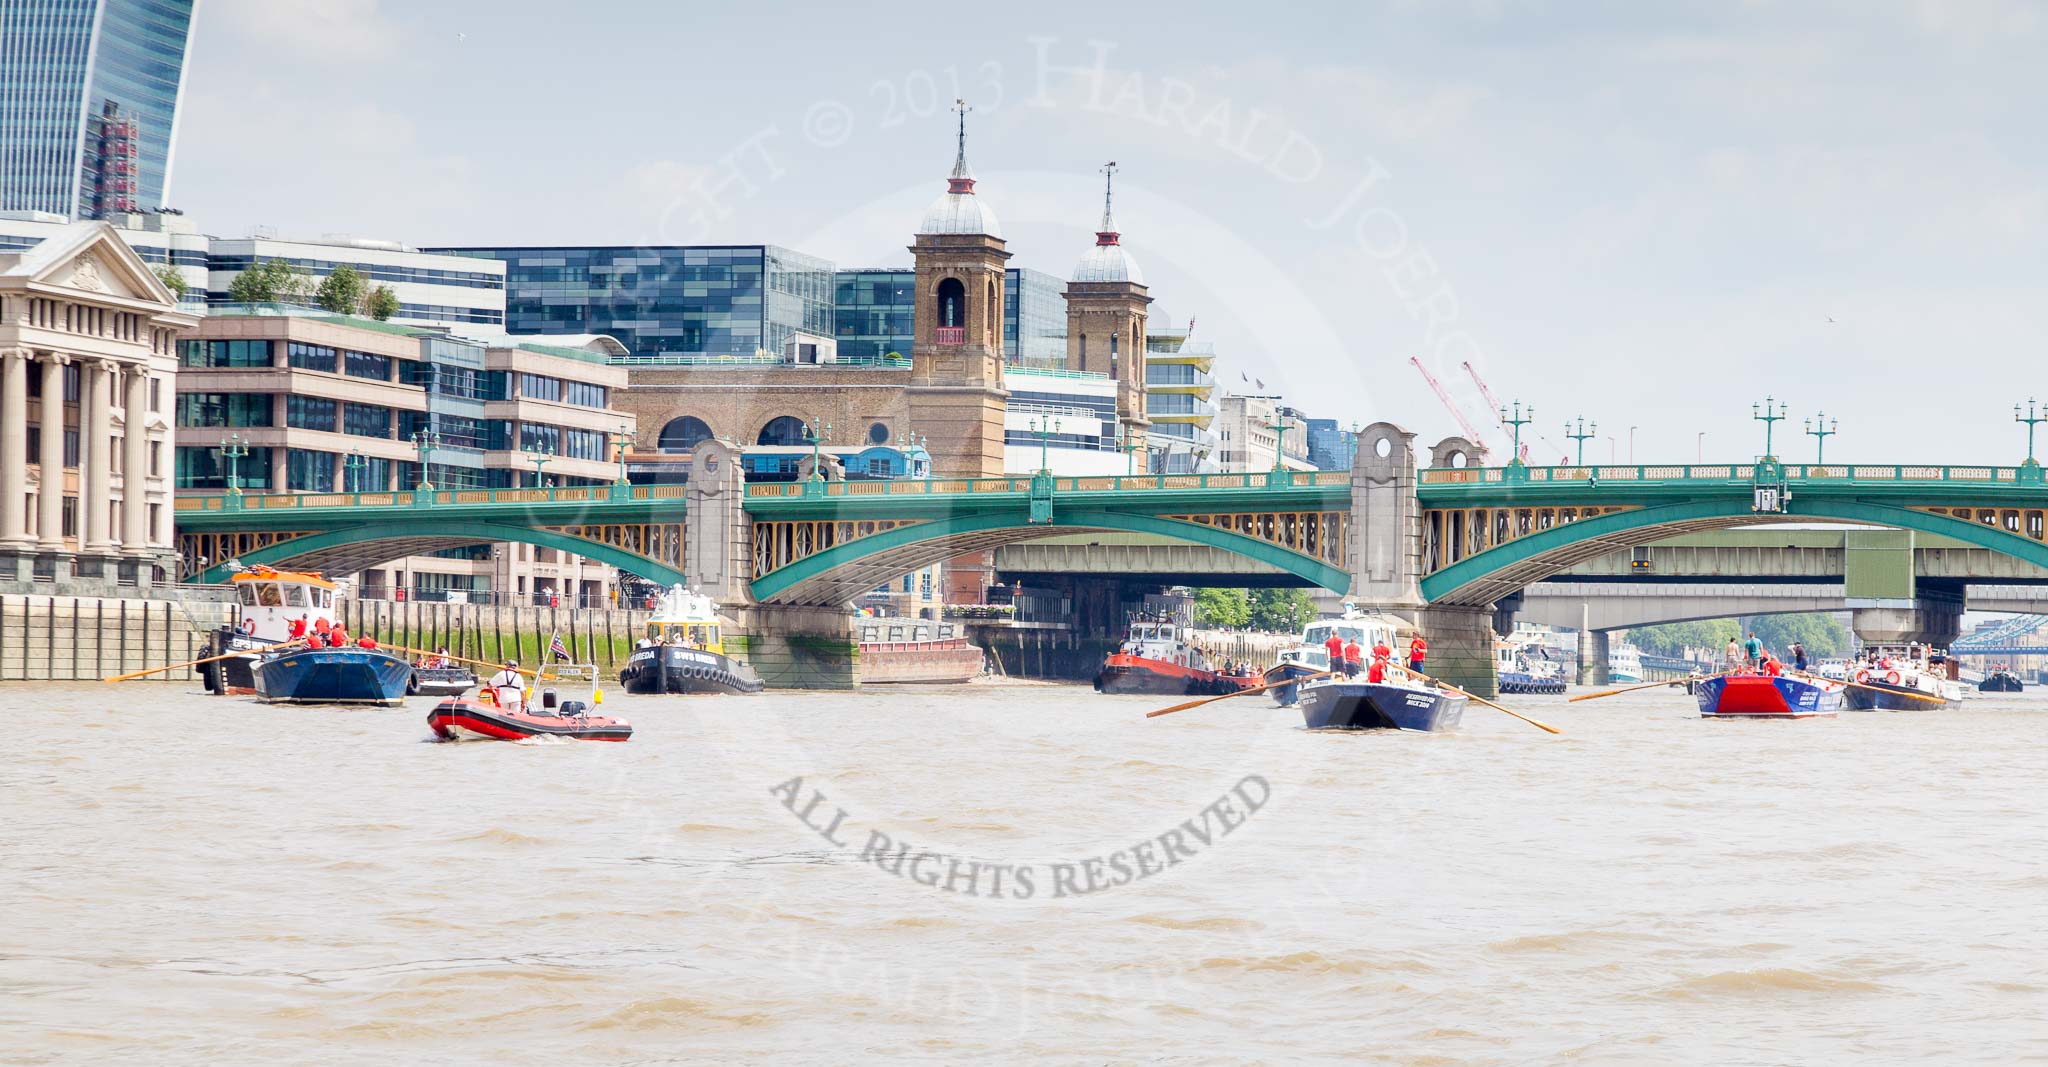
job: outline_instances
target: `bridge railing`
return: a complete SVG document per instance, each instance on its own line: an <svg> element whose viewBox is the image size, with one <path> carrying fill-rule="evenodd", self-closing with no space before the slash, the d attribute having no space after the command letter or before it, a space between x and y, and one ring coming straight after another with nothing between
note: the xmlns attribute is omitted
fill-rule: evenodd
<svg viewBox="0 0 2048 1067"><path fill-rule="evenodd" d="M1161 474L1110 476L1055 477L1053 481L1056 493L1210 489L1250 489L1349 486L1350 474L1345 471L1285 471L1276 483L1269 472L1221 474ZM1029 493L1034 479L1030 474L995 478L913 479L826 482L823 486L824 495L832 497L963 495L995 493ZM751 498L803 497L815 487L803 482L749 484L746 493Z"/></svg>
<svg viewBox="0 0 2048 1067"><path fill-rule="evenodd" d="M291 509L400 507L420 505L422 496L431 496L433 505L483 505L521 503L602 503L622 499L642 501L684 498L684 485L632 486L623 498L615 496L613 485L572 487L483 489L342 493L292 492L242 495L240 508L246 511ZM183 512L229 510L229 493L194 494L181 492L174 501L174 511Z"/></svg>
<svg viewBox="0 0 2048 1067"><path fill-rule="evenodd" d="M1527 483L1660 483L1747 483L1753 476L1754 464L1691 465L1606 465L1526 467ZM1783 467L1787 481L1937 482L1983 484L2020 484L2019 467L1924 465L1819 465L1787 464ZM1428 468L1419 472L1419 482L1426 485L1497 484L1513 481L1504 467L1473 467L1469 468Z"/></svg>

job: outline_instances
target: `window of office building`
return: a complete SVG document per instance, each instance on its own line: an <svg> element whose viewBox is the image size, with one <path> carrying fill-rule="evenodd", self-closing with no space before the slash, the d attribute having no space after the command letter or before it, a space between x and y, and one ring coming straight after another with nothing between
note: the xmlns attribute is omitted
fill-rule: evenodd
<svg viewBox="0 0 2048 1067"><path fill-rule="evenodd" d="M535 450L561 454L561 433L558 427L540 424L522 423L520 427L519 448L527 450Z"/></svg>
<svg viewBox="0 0 2048 1067"><path fill-rule="evenodd" d="M184 427L267 427L273 425L273 397L269 394L243 393L182 393L177 396L177 425Z"/></svg>
<svg viewBox="0 0 2048 1067"><path fill-rule="evenodd" d="M391 359L385 355L352 351L346 351L345 356L345 371L348 376L378 380L389 380Z"/></svg>
<svg viewBox="0 0 2048 1067"><path fill-rule="evenodd" d="M564 381L564 400L571 404L591 408L602 409L608 407L608 388L604 386L574 381Z"/></svg>
<svg viewBox="0 0 2048 1067"><path fill-rule="evenodd" d="M227 477L230 467L218 446L178 446L175 457L175 484L177 489L223 490L227 488ZM265 490L271 487L271 450L268 446L248 449L235 465L238 486L246 490Z"/></svg>
<svg viewBox="0 0 2048 1067"><path fill-rule="evenodd" d="M327 346L314 345L301 342L288 342L287 346L289 363L294 368L332 373L338 369L337 349Z"/></svg>
<svg viewBox="0 0 2048 1067"><path fill-rule="evenodd" d="M291 491L330 492L334 490L335 453L293 449L287 449L286 461L287 489Z"/></svg>
<svg viewBox="0 0 2048 1067"><path fill-rule="evenodd" d="M606 435L601 432L566 428L563 432L563 455L570 458L603 461L606 457Z"/></svg>
<svg viewBox="0 0 2048 1067"><path fill-rule="evenodd" d="M562 383L560 379L521 372L519 376L519 393L522 398L535 400L558 401L562 400Z"/></svg>
<svg viewBox="0 0 2048 1067"><path fill-rule="evenodd" d="M394 466L391 460L383 458L358 456L354 457L344 457L342 490L350 492L384 492L392 488L390 479ZM361 464L351 468L350 462Z"/></svg>
<svg viewBox="0 0 2048 1067"><path fill-rule="evenodd" d="M350 403L343 406L343 432L351 435L387 439L391 438L392 416L391 409L380 406Z"/></svg>
<svg viewBox="0 0 2048 1067"><path fill-rule="evenodd" d="M337 426L337 401L322 398L292 395L287 397L287 426L295 428L333 432Z"/></svg>
<svg viewBox="0 0 2048 1067"><path fill-rule="evenodd" d="M266 367L271 365L270 341L261 340L185 340L180 342L180 361L183 366L206 368L252 367Z"/></svg>

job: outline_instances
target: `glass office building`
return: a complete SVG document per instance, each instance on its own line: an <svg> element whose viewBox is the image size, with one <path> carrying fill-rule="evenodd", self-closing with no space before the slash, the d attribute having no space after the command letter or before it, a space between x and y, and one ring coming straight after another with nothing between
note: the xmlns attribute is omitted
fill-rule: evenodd
<svg viewBox="0 0 2048 1067"><path fill-rule="evenodd" d="M867 359L893 352L909 357L914 338L914 272L907 268L871 268L837 271L834 286L833 332L841 359ZM1006 271L1004 313L1004 343L1007 362L1051 369L1063 368L1066 360L1066 326L1065 283L1055 276L1024 268L1010 268Z"/></svg>
<svg viewBox="0 0 2048 1067"><path fill-rule="evenodd" d="M0 5L0 211L42 211L92 219L116 211L153 209L167 200L179 104L196 0L8 0Z"/></svg>
<svg viewBox="0 0 2048 1067"><path fill-rule="evenodd" d="M580 247L473 247L424 250L505 262L506 330L513 333L604 334L619 339L635 357L753 355L763 351L779 354L791 332L832 335L833 267L828 261L772 245L736 246Z"/></svg>

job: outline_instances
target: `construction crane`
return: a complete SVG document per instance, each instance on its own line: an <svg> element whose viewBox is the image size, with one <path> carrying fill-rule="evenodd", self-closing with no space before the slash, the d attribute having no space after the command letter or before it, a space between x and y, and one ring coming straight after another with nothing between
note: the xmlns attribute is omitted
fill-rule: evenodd
<svg viewBox="0 0 2048 1067"><path fill-rule="evenodd" d="M1490 389L1470 362L1464 360L1462 367L1475 384L1497 419L1505 409L1496 399ZM1562 458L1559 462L1560 467L1569 465L1570 453L1560 448L1538 432L1536 435L1539 442L1550 448L1558 450ZM1527 462L1527 447L1524 446L1523 462Z"/></svg>
<svg viewBox="0 0 2048 1067"><path fill-rule="evenodd" d="M1455 418L1468 440L1475 444L1483 446L1485 442L1484 436L1476 429L1437 379L1427 369L1417 357L1411 357L1409 363L1419 371L1434 393Z"/></svg>

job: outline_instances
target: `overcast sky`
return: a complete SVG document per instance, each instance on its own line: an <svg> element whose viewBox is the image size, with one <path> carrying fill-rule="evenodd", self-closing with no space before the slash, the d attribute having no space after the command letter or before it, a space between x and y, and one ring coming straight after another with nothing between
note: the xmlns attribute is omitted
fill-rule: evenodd
<svg viewBox="0 0 2048 1067"><path fill-rule="evenodd" d="M780 243L848 264L908 265L904 244L952 162L952 99L969 100L969 156L1019 265L1066 276L1092 240L1104 161L1119 162L1117 220L1164 317L1218 344L1227 383L1260 378L1315 416L1402 422L1426 445L1457 429L1406 360L1420 355L1476 420L1485 411L1459 364L1470 359L1501 398L1535 405L1533 462L1557 460L1568 415L1598 420L1588 458L1641 461L1691 461L1753 457L1763 445L1749 406L1769 393L1791 404L1777 453L1810 460L1798 420L1823 408L1842 424L1828 457L1871 462L2015 462L2025 451L2011 403L2048 388L2040 363L2048 328L2048 188L2041 108L2048 97L2048 13L2022 0L1874 3L1346 3L1307 5L752 5L593 0L209 0L201 6L171 200L209 232L351 233L428 244Z"/></svg>

